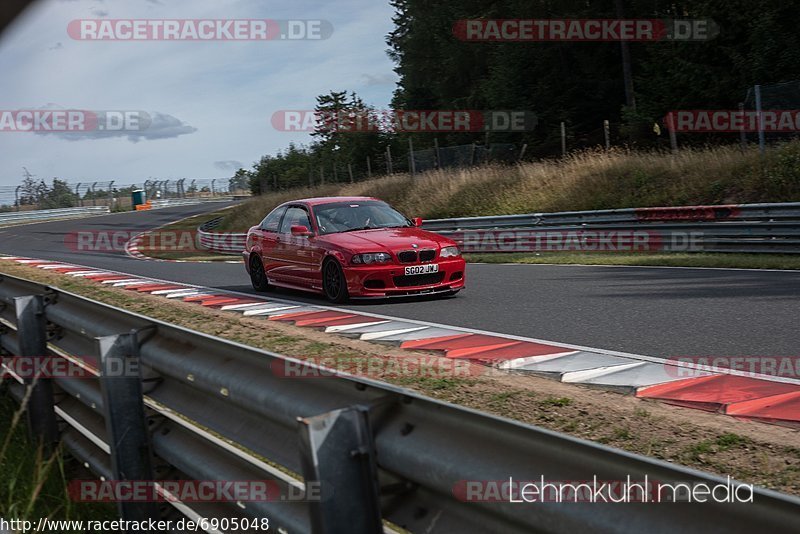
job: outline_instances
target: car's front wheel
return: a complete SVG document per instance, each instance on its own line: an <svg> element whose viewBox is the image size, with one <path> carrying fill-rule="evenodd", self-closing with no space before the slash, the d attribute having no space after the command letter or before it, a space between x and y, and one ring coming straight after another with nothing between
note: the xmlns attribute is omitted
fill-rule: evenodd
<svg viewBox="0 0 800 534"><path fill-rule="evenodd" d="M323 264L323 287L326 298L332 302L339 303L346 301L349 297L346 280L342 267L336 260L330 259Z"/></svg>
<svg viewBox="0 0 800 534"><path fill-rule="evenodd" d="M257 291L262 292L270 290L270 286L260 257L252 253L250 261L250 274L252 286Z"/></svg>

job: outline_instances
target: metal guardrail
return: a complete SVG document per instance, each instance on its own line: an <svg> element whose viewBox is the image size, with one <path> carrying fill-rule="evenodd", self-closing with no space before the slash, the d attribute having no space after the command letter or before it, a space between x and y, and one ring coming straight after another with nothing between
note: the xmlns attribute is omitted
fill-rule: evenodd
<svg viewBox="0 0 800 534"><path fill-rule="evenodd" d="M14 212L0 213L0 226L28 221L44 221L52 219L75 218L106 214L110 212L109 206L89 206L87 207L80 207L59 209L47 210L39 210L20 212Z"/></svg>
<svg viewBox="0 0 800 534"><path fill-rule="evenodd" d="M651 480L666 484L730 484L729 480L427 398L407 390L363 378L340 375L286 357L195 332L28 281L6 276L0 278L0 318L5 327L0 344L9 354L22 356L59 355L94 371L90 379L53 378L10 383L9 391L19 401L31 387L27 408L33 433L50 442L60 439L67 449L99 475L111 480L153 480L153 467L177 480L272 481L284 496L303 489L320 488L321 499L209 503L171 503L182 513L196 518L269 517L270 528L280 532L350 533L355 534L397 531L449 534L469 531L514 533L533 532L781 532L800 532L800 499L756 487L752 503L628 503L554 502L514 503L488 499L473 503L458 497L468 481L593 481ZM118 505L122 518L145 518L160 513L152 504L127 501ZM289 364L326 378L290 378L278 371ZM111 371L138 362L137 374L116 375Z"/></svg>
<svg viewBox="0 0 800 534"><path fill-rule="evenodd" d="M680 252L800 253L800 203L773 203L769 204L755 204L653 208L639 208L442 219L424 221L423 228L452 238L467 252L480 253L501 252L573 251L577 252L598 250L642 252L649 251ZM217 233L211 232L219 221L215 219L199 227L200 243L211 251L224 254L240 254L244 248L246 235L241 233Z"/></svg>
<svg viewBox="0 0 800 534"><path fill-rule="evenodd" d="M246 240L246 234L240 233L219 233L211 231L218 226L223 217L217 217L201 225L198 229L198 242L200 246L214 253L230 255L240 255L245 250Z"/></svg>
<svg viewBox="0 0 800 534"><path fill-rule="evenodd" d="M561 250L588 251L594 250L593 245L610 236L615 242L609 250L630 251L777 253L800 253L800 203L772 203L768 204L753 204L620 209L576 212L540 213L519 215L445 219L426 221L423 227L454 239L468 252L519 252ZM639 246L626 246L638 240Z"/></svg>
<svg viewBox="0 0 800 534"><path fill-rule="evenodd" d="M153 209L172 207L179 206L194 205L212 202L224 202L233 200L234 196L228 196L224 197L196 198L162 199L153 199L149 201L149 203Z"/></svg>

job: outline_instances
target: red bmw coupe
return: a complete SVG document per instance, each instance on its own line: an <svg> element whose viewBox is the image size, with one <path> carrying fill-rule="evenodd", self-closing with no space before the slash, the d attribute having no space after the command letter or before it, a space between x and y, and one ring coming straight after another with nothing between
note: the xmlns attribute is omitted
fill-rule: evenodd
<svg viewBox="0 0 800 534"><path fill-rule="evenodd" d="M322 293L332 302L342 302L350 297L359 298L401 296L424 294L454 294L465 287L465 262L455 242L442 236L421 229L421 219L410 220L381 200L365 197L331 197L299 200L285 203L268 214L260 224L249 229L244 253L244 262L255 290L266 291L273 285Z"/></svg>

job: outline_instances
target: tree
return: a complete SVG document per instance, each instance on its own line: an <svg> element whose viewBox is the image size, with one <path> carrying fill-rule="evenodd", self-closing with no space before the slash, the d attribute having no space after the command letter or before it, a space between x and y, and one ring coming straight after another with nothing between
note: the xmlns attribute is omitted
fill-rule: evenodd
<svg viewBox="0 0 800 534"><path fill-rule="evenodd" d="M233 177L229 179L229 191L245 190L249 189L250 185L251 172L244 169L245 168L241 168L236 171Z"/></svg>
<svg viewBox="0 0 800 534"><path fill-rule="evenodd" d="M72 190L66 181L61 180L54 178L51 187L46 188L39 206L43 209L53 209L75 207L75 196Z"/></svg>

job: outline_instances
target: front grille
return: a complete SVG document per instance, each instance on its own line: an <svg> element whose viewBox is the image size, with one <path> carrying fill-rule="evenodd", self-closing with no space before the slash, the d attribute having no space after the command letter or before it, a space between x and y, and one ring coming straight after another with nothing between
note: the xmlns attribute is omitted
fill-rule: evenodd
<svg viewBox="0 0 800 534"><path fill-rule="evenodd" d="M419 251L419 260L422 262L428 262L432 261L435 257L436 255L436 251L431 249L432 250L423 250Z"/></svg>
<svg viewBox="0 0 800 534"><path fill-rule="evenodd" d="M418 257L416 251L403 251L398 254L399 261L402 263L416 263Z"/></svg>
<svg viewBox="0 0 800 534"><path fill-rule="evenodd" d="M438 284L442 282L444 278L444 272L440 272L438 273L432 273L419 275L401 276L395 276L393 279L396 287L404 287L421 286Z"/></svg>

